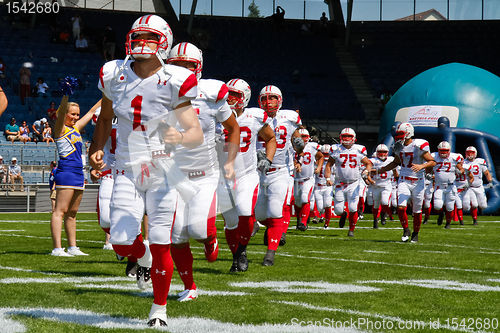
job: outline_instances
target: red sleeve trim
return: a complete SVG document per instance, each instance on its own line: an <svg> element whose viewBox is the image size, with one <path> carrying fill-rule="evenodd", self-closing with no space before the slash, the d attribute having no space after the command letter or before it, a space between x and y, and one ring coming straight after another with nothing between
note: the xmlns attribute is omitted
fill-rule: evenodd
<svg viewBox="0 0 500 333"><path fill-rule="evenodd" d="M301 122L300 115L297 116L297 120L296 124L299 124L297 125L301 124Z"/></svg>
<svg viewBox="0 0 500 333"><path fill-rule="evenodd" d="M217 97L216 102L219 102L220 100L227 99L228 92L228 88L226 84L223 84L220 89Z"/></svg>
<svg viewBox="0 0 500 333"><path fill-rule="evenodd" d="M429 144L428 142L424 142L420 147L421 151L422 150L426 147L430 145Z"/></svg>
<svg viewBox="0 0 500 333"><path fill-rule="evenodd" d="M181 86L179 90L179 97L183 97L186 93L192 89L192 88L197 86L197 80L195 75L193 74L191 74L184 82Z"/></svg>
<svg viewBox="0 0 500 333"><path fill-rule="evenodd" d="M104 90L104 86L103 75L104 77L103 71L103 67L101 67L99 75L99 79L102 87Z"/></svg>
<svg viewBox="0 0 500 333"><path fill-rule="evenodd" d="M362 153L366 155L367 153L366 147L364 145L361 151Z"/></svg>
<svg viewBox="0 0 500 333"><path fill-rule="evenodd" d="M263 123L266 123L268 118L267 112L263 111L264 116L263 119Z"/></svg>

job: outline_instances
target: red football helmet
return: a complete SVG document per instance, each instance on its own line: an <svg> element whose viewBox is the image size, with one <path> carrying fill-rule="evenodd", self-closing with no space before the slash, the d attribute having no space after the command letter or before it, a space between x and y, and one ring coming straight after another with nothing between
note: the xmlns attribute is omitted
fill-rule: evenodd
<svg viewBox="0 0 500 333"><path fill-rule="evenodd" d="M438 148L439 156L444 159L448 158L449 157L451 152L451 148L450 144L446 141L441 141L437 147Z"/></svg>
<svg viewBox="0 0 500 333"><path fill-rule="evenodd" d="M474 146L470 146L466 148L466 153L465 151L466 158L470 161L474 161L476 159L477 155L477 151L475 147Z"/></svg>
<svg viewBox="0 0 500 333"><path fill-rule="evenodd" d="M345 128L341 131L340 136L340 142L344 147L349 148L356 142L356 135L355 131L351 128Z"/></svg>

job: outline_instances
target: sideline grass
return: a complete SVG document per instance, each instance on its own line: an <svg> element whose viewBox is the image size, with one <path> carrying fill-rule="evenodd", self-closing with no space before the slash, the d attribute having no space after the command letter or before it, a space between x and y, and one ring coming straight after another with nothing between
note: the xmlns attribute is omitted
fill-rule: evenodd
<svg viewBox="0 0 500 333"><path fill-rule="evenodd" d="M390 222L376 230L371 229L371 215L367 214L364 220L359 222L353 239L346 237L347 229L323 229L321 225L312 225L305 233L290 228L287 237L287 244L279 249L273 267L262 267L261 263L266 249L262 243L263 229L252 240L248 249L250 267L247 273L230 274L231 255L225 243L221 220L217 222L220 245L219 259L210 265L204 258L202 245L192 242L195 281L201 292L198 300L184 303L175 302L175 293L182 289L182 284L175 270L168 303L169 329L176 332L184 322L179 318L196 317L210 319L223 323L243 324L241 331L262 331L255 325L282 324L312 332L333 326L335 322L390 321L397 326L392 329L379 329L372 327L371 331L406 331L397 327L398 323L413 320L425 322L425 327L411 330L422 332L450 332L443 325L456 323L453 331L499 331L500 309L500 217L480 217L480 224L476 227L468 217L464 226L453 225L451 231L436 225L435 215L428 225L423 225L417 244L400 243L402 231L398 222ZM11 308L78 309L111 316L135 319L145 322L152 302L152 292L140 292L132 281L124 276L125 264L116 260L113 252L102 250L104 235L97 223L96 214L78 214L77 232L78 244L89 257L58 258L48 255L51 249L49 214L20 213L16 214L0 214L0 309ZM102 328L92 327L84 315L72 314L60 315L57 320L41 319L28 311L24 313L0 314L0 333L16 321L30 332L103 332ZM201 330L201 319L186 319L189 324L183 332ZM369 331L371 327L357 325L355 331ZM134 329L116 328L112 332L134 332ZM438 320L441 325L437 330L429 324ZM338 219L333 219L331 225L336 227Z"/></svg>

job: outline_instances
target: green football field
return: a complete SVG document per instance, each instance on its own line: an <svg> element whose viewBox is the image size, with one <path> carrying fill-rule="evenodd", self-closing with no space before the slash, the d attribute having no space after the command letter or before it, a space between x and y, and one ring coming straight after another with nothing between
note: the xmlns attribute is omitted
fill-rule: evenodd
<svg viewBox="0 0 500 333"><path fill-rule="evenodd" d="M222 221L218 220L218 234L220 241L219 259L214 263L205 262L202 245L192 242L195 280L200 294L197 300L181 303L176 301L176 293L183 289L178 273L174 272L168 303L168 332L381 332L402 331L425 332L500 332L500 217L480 217L479 226L473 226L470 217L466 217L464 226L453 224L450 231L436 225L436 215L427 225L423 224L417 244L400 242L402 230L398 221L390 222L376 230L372 229L371 215L358 223L354 238L346 238L347 229L331 228L325 231L320 224L312 225L305 233L290 228L286 245L279 248L273 267L260 266L266 249L263 243L263 228L253 238L248 248L249 270L244 273L228 273L233 260L225 242ZM0 214L0 332L133 332L146 329L146 321L152 301L152 290L140 291L134 281L125 276L125 263L117 261L113 252L102 249L104 235L97 223L96 214L84 213L78 215L77 230L78 246L90 256L65 258L50 256L51 244L48 214ZM336 227L339 219L333 219L331 225Z"/></svg>

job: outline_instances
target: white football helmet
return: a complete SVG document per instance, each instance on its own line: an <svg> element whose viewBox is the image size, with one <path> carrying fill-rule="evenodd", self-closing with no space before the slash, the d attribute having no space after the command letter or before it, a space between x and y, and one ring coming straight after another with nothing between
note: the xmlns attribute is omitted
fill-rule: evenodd
<svg viewBox="0 0 500 333"><path fill-rule="evenodd" d="M190 62L195 64L194 72L198 80L202 79L201 78L203 63L203 59L202 52L199 48L192 44L187 42L183 42L176 45L171 49L167 60L167 64L173 63L176 61L185 61Z"/></svg>
<svg viewBox="0 0 500 333"><path fill-rule="evenodd" d="M408 123L404 122L406 123L400 123L396 129L396 133L394 137L395 141L404 144L404 141L413 137L414 135L414 128L412 124Z"/></svg>
<svg viewBox="0 0 500 333"><path fill-rule="evenodd" d="M451 146L447 141L443 141L439 143L437 147L438 148L439 156L444 159L448 158L450 156L451 150Z"/></svg>
<svg viewBox="0 0 500 333"><path fill-rule="evenodd" d="M470 161L474 161L476 159L477 155L477 151L475 147L474 146L470 146L468 147L467 147L465 152L466 158Z"/></svg>
<svg viewBox="0 0 500 333"><path fill-rule="evenodd" d="M344 147L349 148L356 142L356 135L355 131L351 128L345 128L341 131L340 136L340 142Z"/></svg>
<svg viewBox="0 0 500 333"><path fill-rule="evenodd" d="M241 94L241 98L237 98L229 94L227 101L231 108L232 109L241 109L245 108L248 104L251 96L251 89L247 82L241 79L236 78L231 80L227 82L226 86L227 85L229 92L233 92Z"/></svg>
<svg viewBox="0 0 500 333"><path fill-rule="evenodd" d="M310 141L310 135L307 129L303 128L301 128L299 129L299 133L306 144L307 143Z"/></svg>
<svg viewBox="0 0 500 333"><path fill-rule="evenodd" d="M384 144L379 144L376 148L376 155L380 160L384 161L387 159L388 155L388 151L389 151L388 147Z"/></svg>
<svg viewBox="0 0 500 333"><path fill-rule="evenodd" d="M168 55L173 42L173 34L167 22L159 16L155 15L144 15L136 20L133 24L131 29L128 33L126 39L126 54L136 59L146 59L151 57L151 55L156 55L160 60L162 62L168 58ZM146 33L153 33L158 36L158 40L149 40L141 39L140 35ZM153 43L157 45L156 50L151 50L146 43Z"/></svg>
<svg viewBox="0 0 500 333"><path fill-rule="evenodd" d="M282 105L282 95L281 90L277 87L272 85L268 85L261 89L261 90L259 94L259 98L258 101L259 107L269 113L274 113L278 111L281 107ZM271 97L272 96L276 96L278 100L277 106L269 106L269 97Z"/></svg>
<svg viewBox="0 0 500 333"><path fill-rule="evenodd" d="M325 144L323 145L322 145L320 149L321 153L325 156L328 156L330 151L331 147L329 144Z"/></svg>

